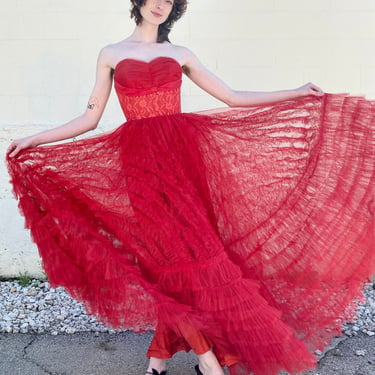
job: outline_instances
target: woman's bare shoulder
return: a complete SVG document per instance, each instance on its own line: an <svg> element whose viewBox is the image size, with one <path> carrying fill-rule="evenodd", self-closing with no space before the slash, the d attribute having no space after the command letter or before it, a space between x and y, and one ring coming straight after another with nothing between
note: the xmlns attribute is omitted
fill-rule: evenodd
<svg viewBox="0 0 375 375"><path fill-rule="evenodd" d="M113 68L116 64L118 60L122 58L122 56L126 55L126 51L129 51L131 48L131 44L126 41L127 40L124 40L110 44L107 45L103 47L102 48L99 53L99 59L100 59L108 65L112 67Z"/></svg>
<svg viewBox="0 0 375 375"><path fill-rule="evenodd" d="M171 44L171 47L178 53L182 55L183 55L187 54L192 53L190 49L185 46L181 45Z"/></svg>
<svg viewBox="0 0 375 375"><path fill-rule="evenodd" d="M194 53L188 48L186 46L178 45L174 45L173 43L172 47L174 50L175 54L179 57L179 61L181 61L182 65L185 65L195 57Z"/></svg>

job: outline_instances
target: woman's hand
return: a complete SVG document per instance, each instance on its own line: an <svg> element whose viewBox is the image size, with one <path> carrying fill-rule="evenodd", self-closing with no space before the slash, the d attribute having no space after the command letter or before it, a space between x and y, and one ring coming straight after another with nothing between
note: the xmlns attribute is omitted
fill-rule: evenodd
<svg viewBox="0 0 375 375"><path fill-rule="evenodd" d="M321 89L317 86L310 82L296 89L298 90L296 90L300 95L301 96L306 96L310 95L317 96L323 96L324 94L323 90Z"/></svg>
<svg viewBox="0 0 375 375"><path fill-rule="evenodd" d="M16 140L15 140L10 144L7 150L7 154L12 158L16 156L21 150L37 146L34 141L32 136L31 136L20 139Z"/></svg>

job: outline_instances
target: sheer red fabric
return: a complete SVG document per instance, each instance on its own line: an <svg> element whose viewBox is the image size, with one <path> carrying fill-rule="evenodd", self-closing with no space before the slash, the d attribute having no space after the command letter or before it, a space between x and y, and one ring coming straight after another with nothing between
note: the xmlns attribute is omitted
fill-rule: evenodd
<svg viewBox="0 0 375 375"><path fill-rule="evenodd" d="M312 367L317 363L312 351L323 348L333 335L340 334L342 321L353 320L364 282L374 273L375 102L344 95L326 95L322 98L310 97L243 109L229 109L208 113L180 113L181 67L173 59L162 57L148 63L130 59L124 60L115 68L114 79L120 102L128 121L109 134L78 141L26 150L7 163L15 194L43 261L43 265L53 286L63 285L74 298L84 302L87 310L109 325L141 332L158 326L157 346L170 356L178 350L189 350L200 336L212 346L221 363L230 365L230 374L271 375L283 370L295 373ZM235 365L227 358L239 358Z"/></svg>

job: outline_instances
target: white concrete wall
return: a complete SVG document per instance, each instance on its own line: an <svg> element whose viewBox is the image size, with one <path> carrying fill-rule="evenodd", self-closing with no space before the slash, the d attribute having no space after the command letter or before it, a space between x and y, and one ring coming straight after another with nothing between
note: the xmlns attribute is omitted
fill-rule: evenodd
<svg viewBox="0 0 375 375"><path fill-rule="evenodd" d="M375 0L190 0L188 13L176 26L171 36L173 42L189 46L209 68L234 87L241 89L267 90L294 87L309 81L315 82L329 92L349 92L375 98ZM93 83L97 53L106 44L120 40L133 30L133 22L128 18L129 0L15 0L2 3L0 17L0 148L2 156L10 140L67 121L84 111ZM0 276L9 277L25 272L38 277L42 275L37 251L30 241L11 194L4 165L0 169L1 184L0 193ZM183 110L188 111L201 110L222 105L185 80L183 88ZM123 120L116 99L112 96L98 132L120 124Z"/></svg>

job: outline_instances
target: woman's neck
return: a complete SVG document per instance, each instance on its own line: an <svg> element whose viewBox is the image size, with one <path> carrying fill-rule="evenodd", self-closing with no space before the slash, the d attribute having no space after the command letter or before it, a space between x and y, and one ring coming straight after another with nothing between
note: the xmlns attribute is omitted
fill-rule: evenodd
<svg viewBox="0 0 375 375"><path fill-rule="evenodd" d="M151 44L152 43L156 43L158 38L158 26L148 24L144 24L142 25L137 25L135 29L131 35L129 39L134 42L147 43Z"/></svg>

